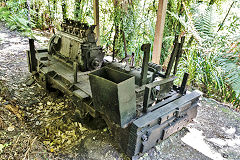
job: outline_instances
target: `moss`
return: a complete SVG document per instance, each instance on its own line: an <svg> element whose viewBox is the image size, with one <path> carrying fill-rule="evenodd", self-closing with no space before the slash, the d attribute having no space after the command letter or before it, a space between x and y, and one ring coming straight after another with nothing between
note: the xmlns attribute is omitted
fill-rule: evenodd
<svg viewBox="0 0 240 160"><path fill-rule="evenodd" d="M231 116L236 120L240 121L240 117L236 116L233 111L229 108L225 107L218 107L222 110L221 111L229 115L230 116Z"/></svg>

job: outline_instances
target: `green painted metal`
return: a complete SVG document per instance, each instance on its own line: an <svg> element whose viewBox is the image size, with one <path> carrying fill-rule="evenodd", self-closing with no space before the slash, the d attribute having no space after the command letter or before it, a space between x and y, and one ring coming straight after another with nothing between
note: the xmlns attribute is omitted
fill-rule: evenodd
<svg viewBox="0 0 240 160"><path fill-rule="evenodd" d="M101 47L96 45L96 40L93 31L95 26L91 26L72 20L66 20L62 25L62 29L49 40L49 49L34 49L34 40L30 40L30 50L27 51L28 55L29 70L33 75L39 84L40 84L46 89L51 88L55 88L61 91L68 96L76 106L76 117L83 117L90 114L93 118L101 116L106 122L117 142L119 142L119 147L130 157L135 156L148 150L185 126L197 115L198 100L201 94L195 91L191 93L187 93L185 88L187 80L187 74L185 74L181 87L174 86L173 82L176 77L170 75L175 60L178 61L181 52L178 47L173 53L166 74L161 72L161 66L152 63L148 63L150 56L150 44L141 45L144 56L142 67L134 67L121 63L103 61L104 53ZM174 73L176 70L177 61L175 62Z"/></svg>
<svg viewBox="0 0 240 160"><path fill-rule="evenodd" d="M91 87L94 108L100 112L105 115L111 120L117 124L124 128L128 125L130 121L136 117L136 103L135 84L135 80L134 76L106 67L102 68L89 74L90 83Z"/></svg>

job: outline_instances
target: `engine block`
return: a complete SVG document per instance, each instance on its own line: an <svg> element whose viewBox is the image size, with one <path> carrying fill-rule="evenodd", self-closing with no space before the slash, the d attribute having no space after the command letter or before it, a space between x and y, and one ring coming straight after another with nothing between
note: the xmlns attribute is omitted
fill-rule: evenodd
<svg viewBox="0 0 240 160"><path fill-rule="evenodd" d="M51 55L55 55L59 58L63 59L66 63L73 64L75 61L78 65L80 70L82 71L86 71L93 70L98 68L102 65L104 54L102 51L102 47L97 46L96 43L95 36L93 31L95 27L94 25L90 26L86 24L81 23L71 20L66 20L62 25L62 30L60 31L51 38L49 44L49 54Z"/></svg>

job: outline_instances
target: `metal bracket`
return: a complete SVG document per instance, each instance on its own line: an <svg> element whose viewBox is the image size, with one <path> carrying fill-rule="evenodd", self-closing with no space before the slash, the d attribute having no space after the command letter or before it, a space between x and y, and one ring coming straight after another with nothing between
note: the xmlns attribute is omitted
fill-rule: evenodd
<svg viewBox="0 0 240 160"><path fill-rule="evenodd" d="M144 44L141 46L141 50L144 51L144 54L142 68L141 77L141 81L140 85L143 85L147 83L147 79L148 65L150 54L150 46L152 45L148 44Z"/></svg>

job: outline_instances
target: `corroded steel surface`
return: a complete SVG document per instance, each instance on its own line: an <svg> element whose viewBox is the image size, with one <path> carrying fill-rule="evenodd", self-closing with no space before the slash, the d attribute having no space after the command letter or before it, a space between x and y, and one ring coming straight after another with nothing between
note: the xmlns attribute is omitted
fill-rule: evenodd
<svg viewBox="0 0 240 160"><path fill-rule="evenodd" d="M141 68L129 66L122 63L104 61L104 53L101 47L96 45L96 41L94 33L94 26L90 26L72 20L68 20L62 24L62 29L49 40L49 49L34 49L34 45L32 40L30 40L30 49L28 55L29 70L40 84L47 89L52 87L58 89L69 96L77 107L79 114L83 117L89 114L94 117L100 116L104 119L118 142L120 147L128 156L132 157L145 152L167 138L172 134L180 130L189 123L197 115L198 100L201 94L199 91L186 92L185 87L188 75L185 74L181 87L172 85L176 76L169 75L174 62L179 60L179 54L173 54L168 69L166 74L161 72L161 66L152 63L148 63L150 55L150 44L145 44L141 47L144 54L144 62Z"/></svg>

